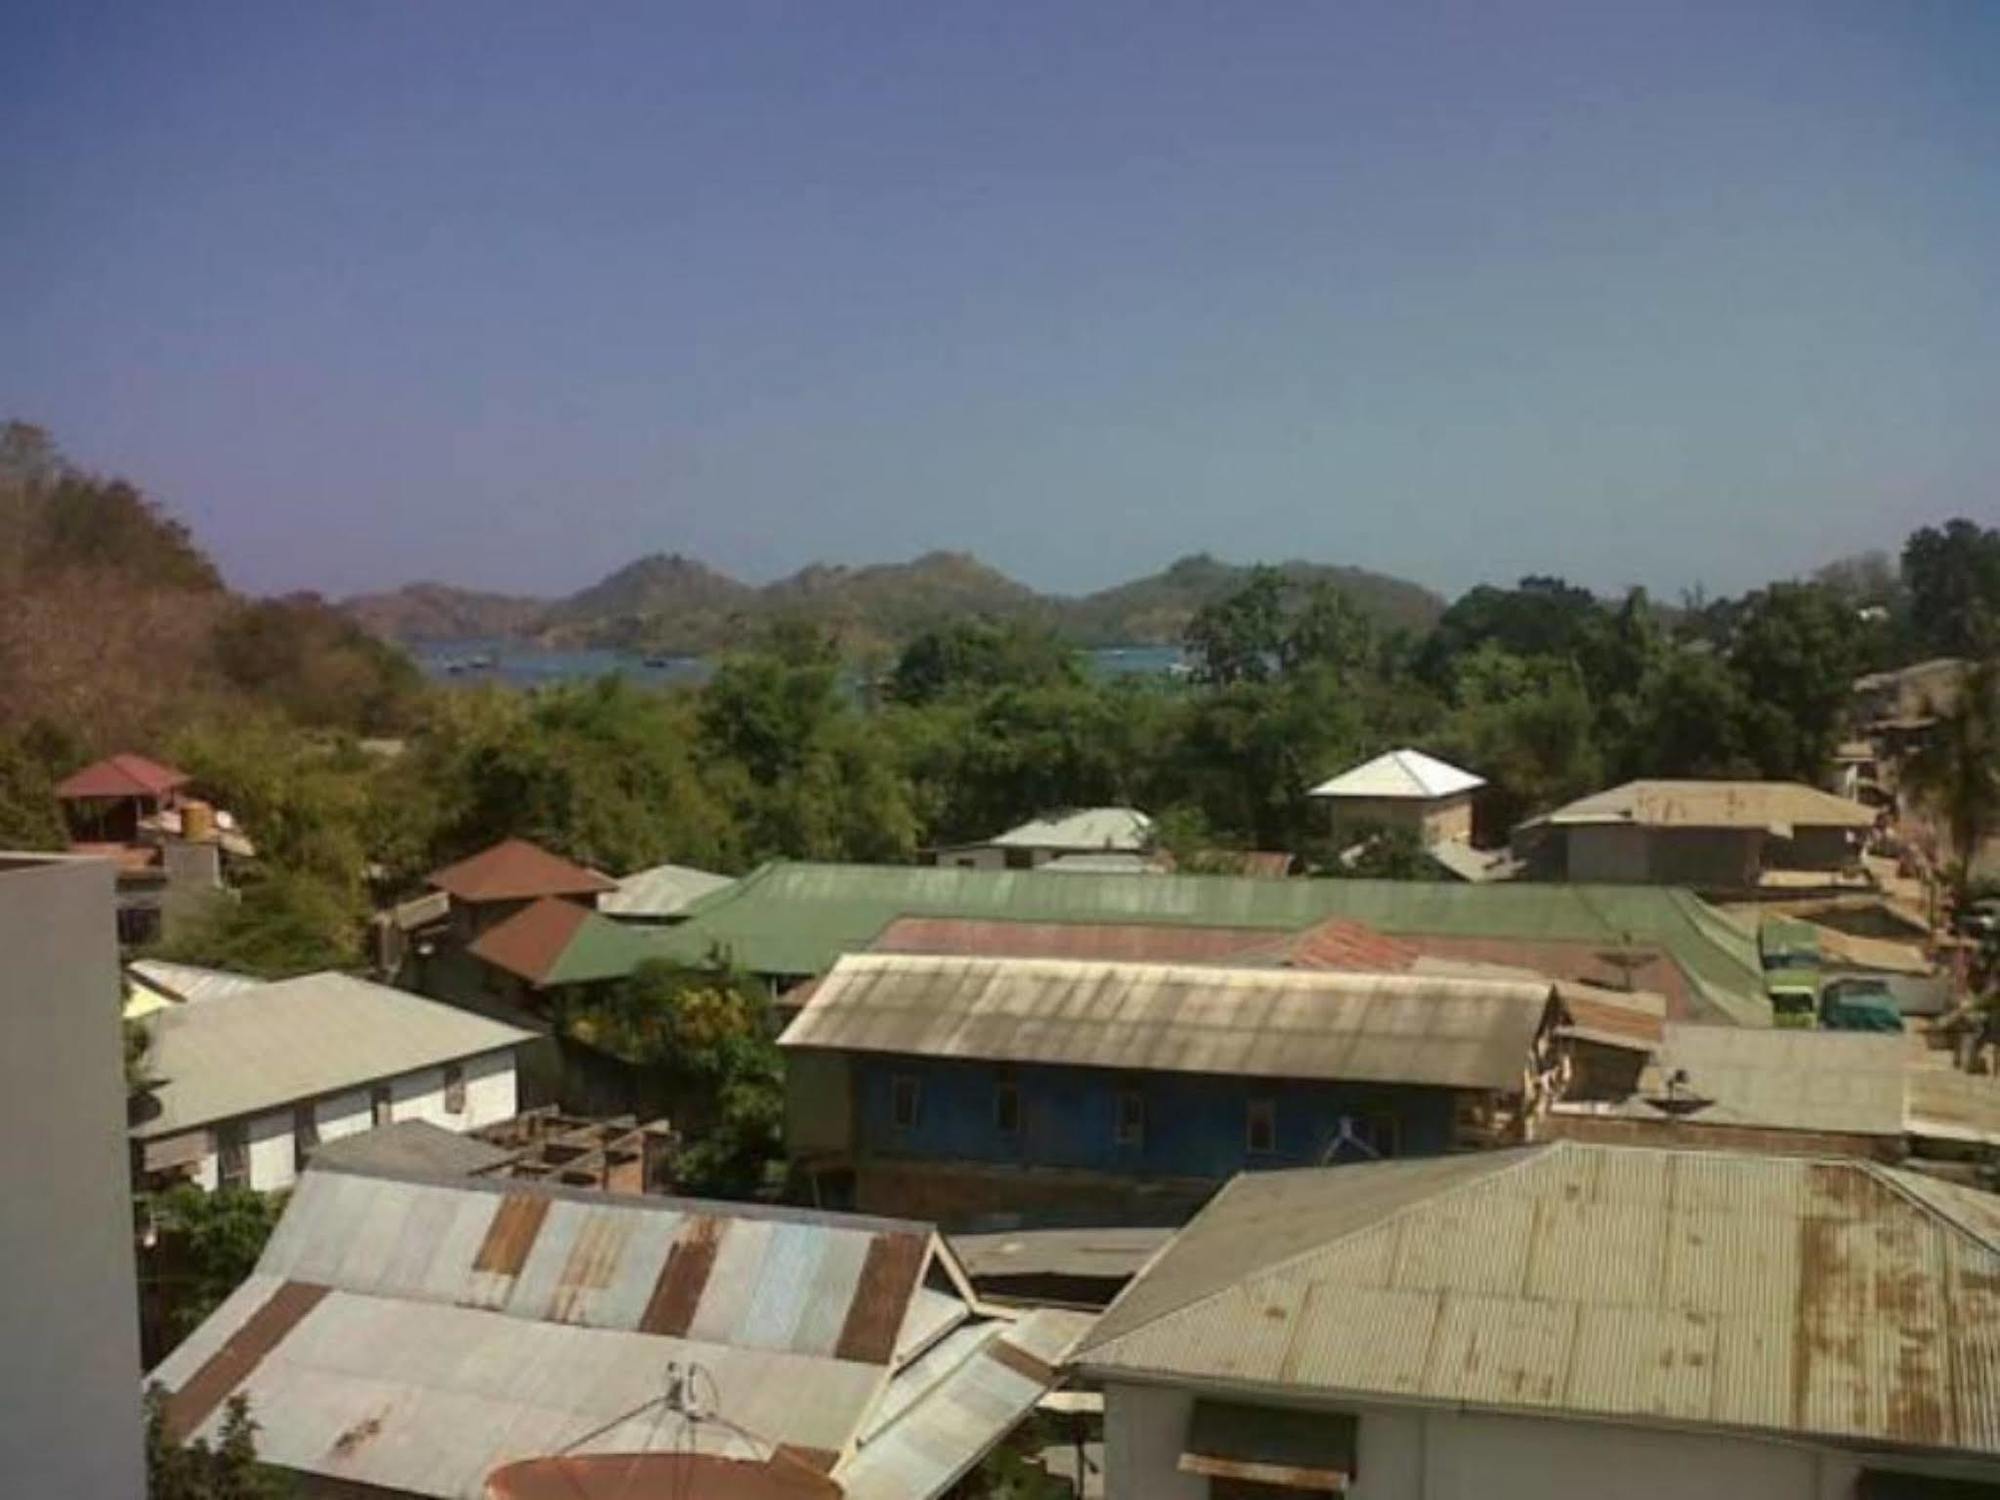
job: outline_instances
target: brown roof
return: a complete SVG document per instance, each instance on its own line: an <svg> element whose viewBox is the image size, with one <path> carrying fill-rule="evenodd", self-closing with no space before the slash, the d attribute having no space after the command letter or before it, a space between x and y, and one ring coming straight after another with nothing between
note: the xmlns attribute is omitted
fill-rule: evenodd
<svg viewBox="0 0 2000 1500"><path fill-rule="evenodd" d="M471 955L534 984L542 984L564 953L580 927L592 914L575 902L545 896L489 929L468 948Z"/></svg>
<svg viewBox="0 0 2000 1500"><path fill-rule="evenodd" d="M1411 939L1426 956L1528 970L1558 980L1620 990L1629 987L1663 996L1669 1020L1731 1022L1731 1017L1705 1006L1682 970L1661 948L1645 946L1623 946L1574 940L1494 938L1430 935Z"/></svg>
<svg viewBox="0 0 2000 1500"><path fill-rule="evenodd" d="M607 877L576 864L523 839L509 838L479 853L432 873L428 883L467 903L533 899L546 896L587 895L615 890L617 884Z"/></svg>
<svg viewBox="0 0 2000 1500"><path fill-rule="evenodd" d="M188 783L192 779L181 771L135 754L120 753L82 768L57 785L57 796L62 799L158 797Z"/></svg>
<svg viewBox="0 0 2000 1500"><path fill-rule="evenodd" d="M1556 995L1564 1016L1564 1025L1576 1034L1611 1045L1628 1045L1643 1050L1655 1050L1665 1041L1664 1002L1656 994L1599 992L1578 984L1559 984Z"/></svg>
<svg viewBox="0 0 2000 1500"><path fill-rule="evenodd" d="M1367 924L1344 918L1332 918L1276 940L1267 940L1232 957L1234 962L1250 964L1274 964L1292 968L1384 973L1408 971L1423 953L1422 941L1396 939Z"/></svg>
<svg viewBox="0 0 2000 1500"><path fill-rule="evenodd" d="M1230 960L1248 947L1272 942L1270 929L1163 924L988 920L905 916L889 921L870 945L870 951L943 956L1091 959L1142 962L1220 962Z"/></svg>

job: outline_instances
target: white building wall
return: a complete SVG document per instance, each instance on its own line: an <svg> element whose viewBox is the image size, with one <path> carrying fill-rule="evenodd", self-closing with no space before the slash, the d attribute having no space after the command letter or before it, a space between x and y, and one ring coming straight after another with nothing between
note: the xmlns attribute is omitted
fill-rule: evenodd
<svg viewBox="0 0 2000 1500"><path fill-rule="evenodd" d="M292 1186L296 1178L294 1112L287 1108L253 1118L248 1124L249 1187L260 1192L282 1191Z"/></svg>
<svg viewBox="0 0 2000 1500"><path fill-rule="evenodd" d="M1850 1456L1799 1445L1704 1434L1667 1432L1586 1421L1493 1416L1414 1408L1361 1408L1356 1470L1349 1500L1543 1500L1555 1494L1615 1495L1624 1500L1686 1500L1687 1495L1756 1496L1777 1500L1842 1500L1851 1495L1859 1464ZM1195 1395L1188 1390L1129 1384L1106 1385L1105 1452L1107 1500L1205 1500L1208 1481L1178 1471Z"/></svg>
<svg viewBox="0 0 2000 1500"><path fill-rule="evenodd" d="M364 1088L318 1099L315 1103L315 1124L319 1139L323 1142L362 1132L372 1127L372 1104L369 1090Z"/></svg>
<svg viewBox="0 0 2000 1500"><path fill-rule="evenodd" d="M446 1110L444 1068L425 1068L390 1080L392 1120L422 1119L458 1133L512 1118L518 1112L515 1055L511 1049L469 1059L463 1065L466 1087L465 1109L457 1114ZM295 1111L288 1106L253 1118L248 1124L250 1187L261 1192L284 1191L295 1184ZM315 1123L319 1140L329 1142L373 1127L372 1085L314 1101ZM212 1132L191 1180L205 1191L215 1191L219 1180L219 1161Z"/></svg>

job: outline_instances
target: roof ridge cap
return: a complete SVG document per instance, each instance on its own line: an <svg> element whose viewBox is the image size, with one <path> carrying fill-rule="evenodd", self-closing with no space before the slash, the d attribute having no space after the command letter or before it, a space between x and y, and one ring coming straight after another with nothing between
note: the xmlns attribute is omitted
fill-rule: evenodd
<svg viewBox="0 0 2000 1500"><path fill-rule="evenodd" d="M2000 1240L1985 1234L1974 1228L1958 1213L1922 1196L1911 1188L1902 1178L1912 1170L1907 1168L1890 1168L1887 1164L1870 1160L1841 1159L1843 1165L1863 1168L1911 1205L1927 1215L1941 1220L1989 1254L2000 1255ZM1941 1178L1935 1180L1944 1187L1955 1188L1961 1186Z"/></svg>
<svg viewBox="0 0 2000 1500"><path fill-rule="evenodd" d="M1110 1348L1171 1317L1187 1313L1215 1301L1252 1278L1268 1276L1349 1241L1360 1234L1394 1222L1420 1208L1539 1161L1556 1152L1565 1152L1574 1144L1564 1138L1548 1141L1523 1143L1520 1156L1399 1207L1367 1223L1257 1267L1213 1291L1161 1311L1095 1345L1080 1340L1066 1355L1071 1361L1087 1352ZM1173 1241L1169 1241L1127 1286L1127 1292L1171 1253ZM1126 1294L1123 1290L1100 1317L1109 1316ZM1467 1153L1477 1159L1490 1160L1497 1152ZM1298 1170L1340 1170L1332 1165ZM1210 1208L1226 1197L1226 1192L1210 1202ZM1228 1187L1251 1175L1243 1172Z"/></svg>

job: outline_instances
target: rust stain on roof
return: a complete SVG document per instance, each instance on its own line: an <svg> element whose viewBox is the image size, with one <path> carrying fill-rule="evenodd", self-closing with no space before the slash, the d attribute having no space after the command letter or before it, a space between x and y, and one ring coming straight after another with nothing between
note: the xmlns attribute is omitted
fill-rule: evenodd
<svg viewBox="0 0 2000 1500"><path fill-rule="evenodd" d="M498 1205L473 1264L475 1271L517 1276L525 1262L549 1210L550 1199L520 1194L508 1194Z"/></svg>
<svg viewBox="0 0 2000 1500"><path fill-rule="evenodd" d="M581 1225L551 1296L548 1315L553 1321L577 1321L588 1303L587 1294L600 1291L611 1285L633 1225L627 1216L593 1215Z"/></svg>
<svg viewBox="0 0 2000 1500"><path fill-rule="evenodd" d="M713 1217L698 1216L686 1221L662 1268L639 1326L643 1332L683 1337L691 1326L717 1257L725 1223Z"/></svg>
<svg viewBox="0 0 2000 1500"><path fill-rule="evenodd" d="M884 1233L872 1238L835 1350L835 1358L885 1365L892 1357L906 1307L922 1269L928 1247L924 1237L907 1233Z"/></svg>
<svg viewBox="0 0 2000 1500"><path fill-rule="evenodd" d="M1159 924L988 920L907 916L893 919L870 944L870 951L941 956L1035 957L1170 962L1205 962L1226 960L1254 945L1272 942L1270 929Z"/></svg>
<svg viewBox="0 0 2000 1500"><path fill-rule="evenodd" d="M204 1424L216 1408L327 1294L327 1286L287 1281L185 1382L166 1399L165 1432L174 1443L183 1442Z"/></svg>

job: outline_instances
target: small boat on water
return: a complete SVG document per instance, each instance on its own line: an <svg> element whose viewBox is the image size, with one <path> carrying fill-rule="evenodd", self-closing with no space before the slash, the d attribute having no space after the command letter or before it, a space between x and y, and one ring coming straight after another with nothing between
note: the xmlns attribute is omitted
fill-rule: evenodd
<svg viewBox="0 0 2000 1500"><path fill-rule="evenodd" d="M466 657L448 660L443 665L443 669L447 675L462 675L466 673L489 670L495 666L495 657L489 653L482 653Z"/></svg>

